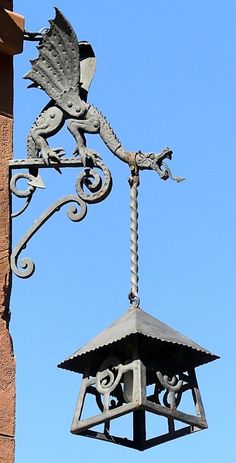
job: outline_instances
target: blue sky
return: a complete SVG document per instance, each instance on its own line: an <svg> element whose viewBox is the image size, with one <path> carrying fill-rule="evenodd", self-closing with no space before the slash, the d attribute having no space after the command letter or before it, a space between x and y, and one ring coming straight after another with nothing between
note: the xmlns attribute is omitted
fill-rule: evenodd
<svg viewBox="0 0 236 463"><path fill-rule="evenodd" d="M142 172L139 198L140 292L142 308L221 357L219 361L196 369L209 426L207 430L140 453L97 441L71 435L69 431L80 383L80 375L57 369L56 365L112 322L128 309L129 273L129 209L128 168L112 155L96 135L88 137L88 146L98 151L112 172L113 188L109 197L100 204L90 206L85 220L77 224L69 221L63 209L39 231L27 248L27 253L36 262L36 272L30 280L21 280L14 276L11 304L12 315L11 328L17 362L17 427L16 462L89 462L94 458L99 463L111 457L115 463L122 458L137 462L173 460L177 463L189 460L193 463L221 462L227 456L227 463L234 462L235 405L233 394L235 379L235 337L236 213L236 132L235 128L236 86L236 5L234 1L162 1L156 0L117 2L91 0L78 2L58 0L57 5L71 22L79 38L92 42L97 58L97 68L88 99L106 115L125 147L130 150L157 151L166 146L171 146L175 156L169 164L174 174L186 176L186 181L178 185L170 181L163 183L154 172ZM32 123L48 100L46 93L26 88L27 82L21 78L29 69L29 59L37 56L35 44L26 43L24 53L15 58L15 158L26 158L26 137ZM16 243L36 218L54 201L66 194L74 193L75 172L42 172L46 190L37 192L29 210L13 223L13 238ZM48 19L54 17L54 2L44 0L31 2L15 1L15 10L26 17L26 30L36 31L48 25ZM70 156L74 148L72 136L64 129L56 138Z"/></svg>

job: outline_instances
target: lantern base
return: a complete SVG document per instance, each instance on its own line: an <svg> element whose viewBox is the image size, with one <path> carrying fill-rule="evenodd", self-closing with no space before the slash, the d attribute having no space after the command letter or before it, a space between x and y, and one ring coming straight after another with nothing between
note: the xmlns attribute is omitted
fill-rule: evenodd
<svg viewBox="0 0 236 463"><path fill-rule="evenodd" d="M173 430L174 422L170 422L168 427L170 427L169 432L156 437L144 440L142 439L139 441L120 437L112 435L106 433L98 432L92 430L88 430L80 433L79 435L96 439L111 443L120 445L137 450L142 451L149 449L153 447L167 442L178 438L184 436L188 435L201 430L207 428L207 424L204 428L202 427L190 426L186 426L181 429Z"/></svg>

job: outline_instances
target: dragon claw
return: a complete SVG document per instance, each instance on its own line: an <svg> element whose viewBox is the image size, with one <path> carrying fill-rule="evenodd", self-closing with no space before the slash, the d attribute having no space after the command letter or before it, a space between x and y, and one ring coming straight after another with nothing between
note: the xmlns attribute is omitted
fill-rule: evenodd
<svg viewBox="0 0 236 463"><path fill-rule="evenodd" d="M49 166L50 160L58 162L60 162L61 158L65 153L64 149L60 147L56 147L58 148L50 148L43 150L42 151L42 158L47 166L48 164Z"/></svg>
<svg viewBox="0 0 236 463"><path fill-rule="evenodd" d="M87 161L92 161L93 164L96 165L96 162L97 158L101 158L100 157L97 152L88 148L84 147L76 147L75 151L72 153L76 156L80 155L82 163L85 168L87 165Z"/></svg>

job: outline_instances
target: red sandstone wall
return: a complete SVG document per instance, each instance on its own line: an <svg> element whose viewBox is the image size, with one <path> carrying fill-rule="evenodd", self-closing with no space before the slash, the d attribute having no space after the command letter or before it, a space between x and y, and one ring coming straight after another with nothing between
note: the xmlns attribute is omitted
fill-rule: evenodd
<svg viewBox="0 0 236 463"><path fill-rule="evenodd" d="M0 115L0 463L14 463L14 440L15 406L15 360L13 355L10 335L8 330L9 316L9 297L10 293L9 262L9 203L8 180L8 161L11 157L12 151L12 118Z"/></svg>
<svg viewBox="0 0 236 463"><path fill-rule="evenodd" d="M10 315L9 304L11 285L9 263L10 224L9 217L9 200L8 177L8 160L12 158L13 105L13 89L11 84L13 73L13 62L12 58L8 56L0 55L0 463L14 463L14 445L15 423L15 361L13 353L11 338L8 329ZM4 2L0 1L0 6L12 9L12 2L5 0Z"/></svg>

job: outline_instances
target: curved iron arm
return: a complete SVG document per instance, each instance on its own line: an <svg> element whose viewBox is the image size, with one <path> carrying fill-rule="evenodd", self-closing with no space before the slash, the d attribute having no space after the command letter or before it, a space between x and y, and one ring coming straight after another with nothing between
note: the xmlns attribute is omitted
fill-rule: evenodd
<svg viewBox="0 0 236 463"><path fill-rule="evenodd" d="M45 211L34 223L13 250L11 257L11 267L13 272L18 276L22 278L28 278L34 273L35 265L31 258L24 258L19 261L19 257L23 249L25 249L28 243L41 227L58 211L65 205L71 202L76 203L80 208L79 213L76 206L68 208L67 214L70 220L77 222L81 221L87 214L87 204L98 203L108 196L112 187L112 178L109 170L100 158L97 158L96 165L85 167L83 171L77 176L75 183L76 195L68 195L58 200ZM20 173L13 176L10 182L10 188L12 193L16 196L22 198L26 198L26 204L17 212L11 216L16 217L25 211L31 200L36 188L44 188L42 180L37 171L38 167L48 167L46 168L58 167L58 163L51 162L49 165L42 164L42 160L37 160L25 160L11 161L10 164L11 169L28 167L30 170L35 169L35 175L28 173ZM60 163L60 167L82 167L83 163L78 159L65 159ZM24 179L28 180L28 188L24 190L19 190L16 184L19 179ZM96 171L96 167L100 169L102 176Z"/></svg>
<svg viewBox="0 0 236 463"><path fill-rule="evenodd" d="M19 242L13 251L11 257L11 267L13 272L18 276L22 278L27 278L33 275L35 269L35 265L31 258L24 258L20 260L20 265L23 270L18 269L18 259L21 252L27 245L30 240L42 226L42 225L48 221L51 216L52 216L61 209L61 207L70 202L75 202L79 205L81 209L79 213L78 213L76 208L69 208L67 214L70 219L77 222L82 220L86 215L87 211L87 207L85 202L81 199L75 195L69 195L57 201L45 211L37 221L33 225Z"/></svg>

